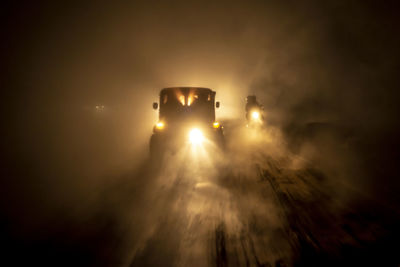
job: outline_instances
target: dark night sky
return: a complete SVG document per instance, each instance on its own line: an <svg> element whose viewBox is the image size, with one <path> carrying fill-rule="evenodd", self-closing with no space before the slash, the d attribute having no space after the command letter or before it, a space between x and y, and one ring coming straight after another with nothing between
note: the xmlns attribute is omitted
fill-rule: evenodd
<svg viewBox="0 0 400 267"><path fill-rule="evenodd" d="M26 236L37 238L35 231L65 211L70 218L83 212L77 203L89 206L98 193L109 185L108 177L122 173L133 165L140 165L156 117L150 108L161 87L192 85L214 88L225 109L219 114L222 119L243 118L244 97L251 93L256 94L269 113L270 123L282 129L289 143L305 133L300 130L307 123L326 123L352 136L352 155L358 159L363 175L360 183L373 189L373 194L398 207L399 122L398 118L400 43L398 8L396 1L172 1L148 1L127 3L43 3L26 1L3 4L1 10L0 55L2 132L1 145L3 153L1 160L0 204L3 221L2 230L11 240ZM96 118L91 109L98 104L104 104L109 111L103 118ZM327 161L340 160L328 155Z"/></svg>

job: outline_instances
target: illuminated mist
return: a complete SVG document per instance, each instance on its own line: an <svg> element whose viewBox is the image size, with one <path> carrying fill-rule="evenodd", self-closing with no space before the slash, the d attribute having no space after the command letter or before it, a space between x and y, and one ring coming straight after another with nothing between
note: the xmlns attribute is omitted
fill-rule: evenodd
<svg viewBox="0 0 400 267"><path fill-rule="evenodd" d="M239 2L215 1L137 1L130 3L82 3L78 4L42 3L8 4L4 10L1 49L3 134L1 144L3 150L1 190L1 232L8 247L5 251L16 264L24 265L26 258L43 265L146 266L246 266L323 265L329 260L338 265L351 257L350 263L397 263L393 252L399 247L392 243L398 236L398 133L398 79L400 39L396 9L393 3L379 4L372 1L307 1L303 2L261 1ZM175 154L166 156L163 163L155 164L149 160L148 147L151 134L158 117L150 105L158 100L160 89L173 86L199 86L213 89L221 106L216 112L217 119L225 129L227 151L224 155L211 143L194 148L184 147ZM266 128L256 130L245 128L245 97L253 93L265 109Z"/></svg>

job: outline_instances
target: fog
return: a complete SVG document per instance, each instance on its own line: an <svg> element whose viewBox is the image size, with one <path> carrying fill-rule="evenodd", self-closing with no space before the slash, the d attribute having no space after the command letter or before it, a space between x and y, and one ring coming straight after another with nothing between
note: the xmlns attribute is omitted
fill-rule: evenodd
<svg viewBox="0 0 400 267"><path fill-rule="evenodd" d="M2 13L3 22L1 50L3 137L1 143L3 152L1 190L2 230L11 246L10 251L30 250L35 242L55 253L54 259L71 249L76 258L91 265L93 255L103 255L96 260L119 260L118 264L149 264L145 244L158 236L167 243L153 250L162 254L159 258L182 266L194 259L171 256L166 248L181 238L186 241L192 230L179 229L182 221L205 213L209 224L198 223L200 241L211 227L222 227L233 240L252 215L258 228L273 240L284 240L280 235L291 223L279 206L279 202L265 185L258 187L260 173L292 177L298 171L317 169L324 177L315 190L302 191L308 200L319 201L320 195L336 200L322 202L339 220L346 210L356 210L361 203L377 203L398 214L397 178L398 146L398 100L399 39L395 3L378 4L371 1L309 1L301 2L263 1L239 2L185 1L64 4L54 3L7 5ZM158 173L148 160L148 146L153 127L159 116L150 105L158 100L159 90L173 86L196 86L213 88L222 107L216 111L217 118L224 126L229 148L226 156L203 155L202 162L217 158L217 166L199 165L176 156ZM245 97L253 93L265 107L266 130L250 133L245 128ZM292 245L283 241L273 250L261 253L272 264L282 258L293 264ZM165 220L165 229L157 228L159 220ZM162 236L168 231L175 232L178 237ZM181 205L186 212L174 209L174 205ZM176 178L185 185L176 188ZM209 263L200 252L197 258ZM46 247L61 247L56 252ZM198 190L186 193L186 187ZM176 173L181 169L187 170L181 175ZM198 180L189 177L204 177Z"/></svg>

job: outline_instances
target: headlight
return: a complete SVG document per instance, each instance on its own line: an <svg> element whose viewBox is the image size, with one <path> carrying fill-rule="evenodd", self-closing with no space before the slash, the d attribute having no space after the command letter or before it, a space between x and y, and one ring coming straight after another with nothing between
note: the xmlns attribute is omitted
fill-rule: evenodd
<svg viewBox="0 0 400 267"><path fill-rule="evenodd" d="M197 145L202 143L204 139L203 133L198 129L196 127L189 132L189 140L191 144Z"/></svg>
<svg viewBox="0 0 400 267"><path fill-rule="evenodd" d="M253 111L251 115L252 119L257 120L260 118L260 113L257 111Z"/></svg>
<svg viewBox="0 0 400 267"><path fill-rule="evenodd" d="M158 122L155 126L157 130L161 130L164 129L165 126L163 122Z"/></svg>
<svg viewBox="0 0 400 267"><path fill-rule="evenodd" d="M218 129L220 126L219 122L214 122L213 124L213 128Z"/></svg>

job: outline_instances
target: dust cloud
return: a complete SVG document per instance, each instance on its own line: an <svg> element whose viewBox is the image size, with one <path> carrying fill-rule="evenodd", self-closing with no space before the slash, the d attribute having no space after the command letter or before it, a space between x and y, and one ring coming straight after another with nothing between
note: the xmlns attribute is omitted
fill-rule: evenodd
<svg viewBox="0 0 400 267"><path fill-rule="evenodd" d="M2 124L4 128L2 136L1 229L10 256L24 262L18 255L25 254L34 261L52 263L65 259L64 265L185 265L196 260L199 265L298 264L309 265L313 250L322 251L313 263L323 263L333 255L345 255L348 247L362 247L354 254L375 251L391 262L390 236L396 236L397 215L392 218L386 214L398 214L398 82L396 77L399 61L396 8L394 3L379 4L372 1L304 1L253 1L247 2L215 1L139 1L131 3L31 3L9 4L1 11L3 23L1 49ZM178 153L167 160L168 165L156 166L148 160L148 143L158 113L150 109L161 88L172 86L197 86L213 88L221 105L216 117L225 126L228 154L207 153L191 160ZM250 131L245 126L244 105L247 94L255 94L265 108L266 128L260 131Z"/></svg>

